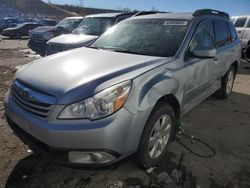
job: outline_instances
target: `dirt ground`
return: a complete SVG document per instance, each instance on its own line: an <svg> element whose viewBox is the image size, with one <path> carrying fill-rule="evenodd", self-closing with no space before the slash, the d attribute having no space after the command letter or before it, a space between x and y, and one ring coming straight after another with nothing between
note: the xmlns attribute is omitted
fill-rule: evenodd
<svg viewBox="0 0 250 188"><path fill-rule="evenodd" d="M183 117L182 122L182 127L185 135L179 135L175 141L170 144L168 152L162 162L149 174L145 170L141 169L129 158L111 167L99 169L74 169L57 165L38 156L31 153L27 147L16 137L6 123L5 119L0 118L0 187L74 187L78 188L89 187L97 188L102 187L119 187L111 185L120 183L124 185L133 182L142 187L153 187L155 176L165 171L170 174L173 169L177 168L181 156L183 156L181 167L181 171L188 178L190 173L197 178L198 185L202 188L210 187L213 188L245 188L250 187L250 78L250 64L243 62L242 63L238 73L232 95L227 100L219 100L213 97L209 98ZM4 95L13 77L15 71L14 66L27 63L39 57L36 56L27 56L27 51L21 49L26 49L27 40L7 40L0 37L0 109L4 106L2 103ZM5 110L0 111L0 116L3 116ZM192 136L193 140L188 136Z"/></svg>

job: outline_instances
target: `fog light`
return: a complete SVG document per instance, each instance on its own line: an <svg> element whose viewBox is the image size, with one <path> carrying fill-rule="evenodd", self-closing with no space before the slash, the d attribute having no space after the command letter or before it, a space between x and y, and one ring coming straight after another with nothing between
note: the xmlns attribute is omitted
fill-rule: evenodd
<svg viewBox="0 0 250 188"><path fill-rule="evenodd" d="M75 151L71 151L68 156L69 160L69 162L73 163L86 164L90 164L107 163L112 161L116 159L114 156L108 153L104 152L85 152Z"/></svg>

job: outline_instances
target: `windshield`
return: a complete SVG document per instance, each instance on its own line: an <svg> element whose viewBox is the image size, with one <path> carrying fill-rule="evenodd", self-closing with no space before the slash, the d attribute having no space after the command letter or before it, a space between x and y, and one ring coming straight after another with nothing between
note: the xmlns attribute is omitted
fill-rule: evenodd
<svg viewBox="0 0 250 188"><path fill-rule="evenodd" d="M69 30L73 30L74 29L78 26L82 19L65 19L63 20L57 24L57 27L61 27Z"/></svg>
<svg viewBox="0 0 250 188"><path fill-rule="evenodd" d="M74 34L81 34L96 35L100 35L113 25L114 22L112 18L108 18L94 17L87 17L83 19L83 20L78 27L78 28L73 31Z"/></svg>
<svg viewBox="0 0 250 188"><path fill-rule="evenodd" d="M19 29L17 28L21 28L26 25L25 22L24 24L20 24L15 27L15 28Z"/></svg>
<svg viewBox="0 0 250 188"><path fill-rule="evenodd" d="M103 49L122 52L127 53L131 53L145 55L165 57L170 57L175 55L181 44L187 29L188 21L182 20L153 19L134 19L125 21L113 27L106 32L93 43L90 47L94 48Z"/></svg>

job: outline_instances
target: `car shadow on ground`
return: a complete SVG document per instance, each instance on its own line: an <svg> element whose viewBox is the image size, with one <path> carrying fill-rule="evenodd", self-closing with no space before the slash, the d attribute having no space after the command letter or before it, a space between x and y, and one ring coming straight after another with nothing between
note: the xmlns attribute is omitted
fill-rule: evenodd
<svg viewBox="0 0 250 188"><path fill-rule="evenodd" d="M250 75L250 62L248 62L243 60L241 63L240 67L238 71L238 74L245 75Z"/></svg>
<svg viewBox="0 0 250 188"><path fill-rule="evenodd" d="M22 159L18 162L10 175L6 184L6 188L19 187L19 188L26 187L24 188L35 187L75 187L79 188L88 185L87 187L107 187L113 183L122 182L127 182L130 180L132 180L142 187L148 187L151 181L151 177L145 170L140 168L133 162L131 158L128 158L116 164L109 167L101 168L87 168L81 167L75 168L71 168L56 164L38 155L32 154ZM167 153L166 164L169 172L171 167L172 168L176 167L177 164L172 161L171 158L176 156L172 153Z"/></svg>

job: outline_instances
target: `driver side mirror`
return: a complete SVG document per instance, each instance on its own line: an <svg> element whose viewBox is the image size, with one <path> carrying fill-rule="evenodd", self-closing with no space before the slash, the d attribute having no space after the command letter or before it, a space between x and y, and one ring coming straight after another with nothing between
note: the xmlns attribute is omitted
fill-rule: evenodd
<svg viewBox="0 0 250 188"><path fill-rule="evenodd" d="M192 51L194 52L192 52L195 57L200 58L214 58L216 56L217 52L215 48L206 48L202 47L204 48L199 48Z"/></svg>

